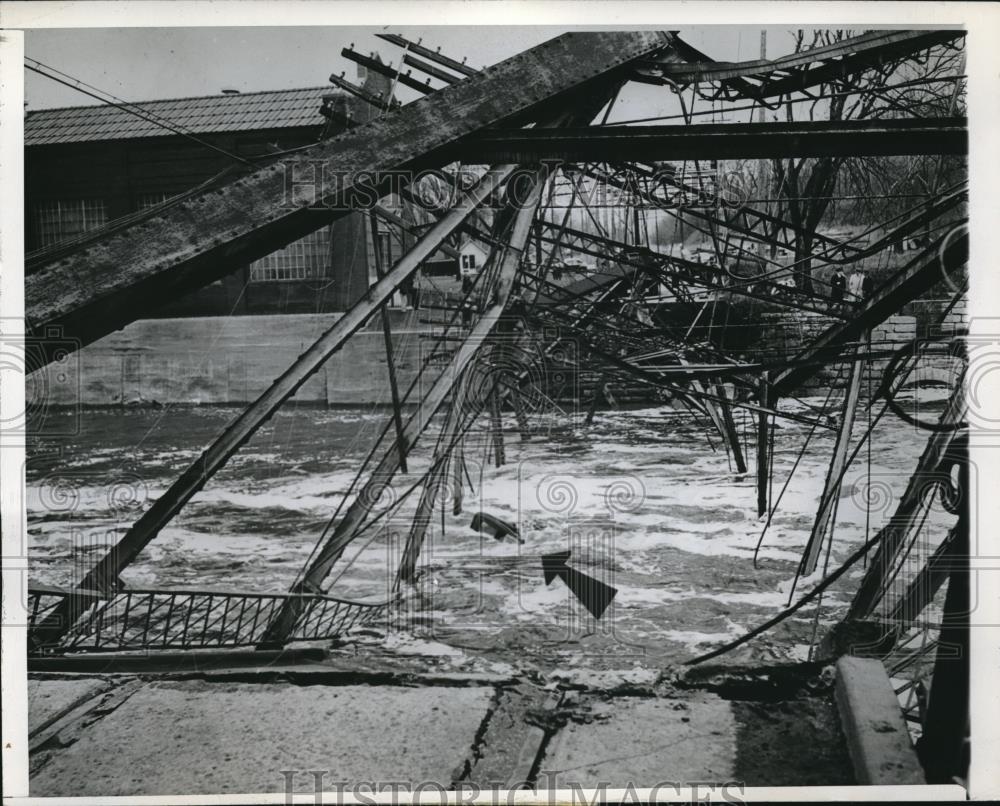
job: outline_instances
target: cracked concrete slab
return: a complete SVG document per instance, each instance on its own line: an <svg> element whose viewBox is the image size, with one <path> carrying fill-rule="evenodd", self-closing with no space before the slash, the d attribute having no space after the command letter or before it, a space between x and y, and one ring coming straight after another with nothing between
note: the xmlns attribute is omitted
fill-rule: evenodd
<svg viewBox="0 0 1000 806"><path fill-rule="evenodd" d="M33 735L63 714L108 689L112 684L101 678L86 677L74 679L28 679L28 712L29 734Z"/></svg>
<svg viewBox="0 0 1000 806"><path fill-rule="evenodd" d="M494 694L493 687L291 686L284 684L181 682L149 684L112 712L88 727L74 744L57 751L29 782L32 796L208 794L285 792L284 770L304 771L293 779L296 791L314 792L313 770L325 770L324 784L332 791L338 782L436 782L448 788L454 770L465 761Z"/></svg>
<svg viewBox="0 0 1000 806"><path fill-rule="evenodd" d="M621 788L630 783L637 787L650 786L663 782L726 782L732 780L736 766L736 723L729 701L707 695L702 698L681 700L629 697L616 698L610 703L591 705L593 720L587 724L568 723L552 738L541 766L550 784L557 780L559 788L576 784L595 788L602 783Z"/></svg>

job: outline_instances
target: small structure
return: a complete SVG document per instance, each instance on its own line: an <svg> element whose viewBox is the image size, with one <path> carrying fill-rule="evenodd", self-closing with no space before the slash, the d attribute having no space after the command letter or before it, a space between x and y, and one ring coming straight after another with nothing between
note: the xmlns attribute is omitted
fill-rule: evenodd
<svg viewBox="0 0 1000 806"><path fill-rule="evenodd" d="M459 262L459 269L461 276L474 276L481 270L487 260L488 254L486 250L478 243L472 239L468 239L463 242L459 248L460 257Z"/></svg>

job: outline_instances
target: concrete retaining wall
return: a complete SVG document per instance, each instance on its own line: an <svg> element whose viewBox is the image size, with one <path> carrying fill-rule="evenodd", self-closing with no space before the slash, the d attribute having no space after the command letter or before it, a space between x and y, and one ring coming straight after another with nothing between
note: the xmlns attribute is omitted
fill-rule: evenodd
<svg viewBox="0 0 1000 806"><path fill-rule="evenodd" d="M76 405L97 406L168 403L193 404L232 404L253 401L323 332L332 326L342 313L281 315L139 320L27 378L28 394L56 406ZM318 405L344 405L389 402L388 372L380 320L377 316L364 329L353 336L295 395L294 402ZM430 326L419 324L420 311L390 311L394 341L394 354L400 390L406 390L422 364L421 354L431 349Z"/></svg>
<svg viewBox="0 0 1000 806"><path fill-rule="evenodd" d="M95 406L175 404L243 404L255 399L324 331L333 325L342 314L326 313L140 320L27 378L28 398L52 406ZM327 406L389 403L388 374L380 321L376 316L363 330L354 335L292 399L298 403ZM836 321L829 316L806 312L761 312L758 346L750 352L766 361L792 355ZM408 388L433 342L431 326L419 322L428 315L420 311L390 310L397 374L401 390ZM911 314L893 316L872 333L872 349L889 349L927 331L931 322L938 322L948 301L911 302ZM808 394L845 384L846 371L824 367L801 391ZM967 325L967 310L963 301L951 311L937 331ZM874 362L862 391L878 384L885 361Z"/></svg>

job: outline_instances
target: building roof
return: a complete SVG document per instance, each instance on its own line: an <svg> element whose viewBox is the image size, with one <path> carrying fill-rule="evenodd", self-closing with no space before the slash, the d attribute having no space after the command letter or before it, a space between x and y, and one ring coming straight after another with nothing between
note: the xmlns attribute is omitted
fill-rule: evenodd
<svg viewBox="0 0 1000 806"><path fill-rule="evenodd" d="M129 105L154 119L147 120L115 106L99 105L45 109L28 111L25 118L24 146L165 136L174 133L155 122L157 118L189 133L202 134L321 125L325 121L319 111L324 95L340 94L335 88L321 87L234 94L227 94L143 102Z"/></svg>

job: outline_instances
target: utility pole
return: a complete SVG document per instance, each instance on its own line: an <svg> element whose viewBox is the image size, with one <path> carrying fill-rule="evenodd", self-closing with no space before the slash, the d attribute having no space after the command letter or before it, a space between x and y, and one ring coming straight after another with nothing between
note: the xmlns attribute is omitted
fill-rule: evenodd
<svg viewBox="0 0 1000 806"><path fill-rule="evenodd" d="M769 166L767 161L763 159L758 161L758 198L765 199L769 189ZM760 59L764 61L767 57L767 30L762 28L760 32ZM765 106L761 103L758 110L758 122L762 124L766 122L765 115ZM776 244L773 239L769 250L771 259L776 258L777 250ZM765 201L760 201L760 209L767 214L771 212L769 203Z"/></svg>

